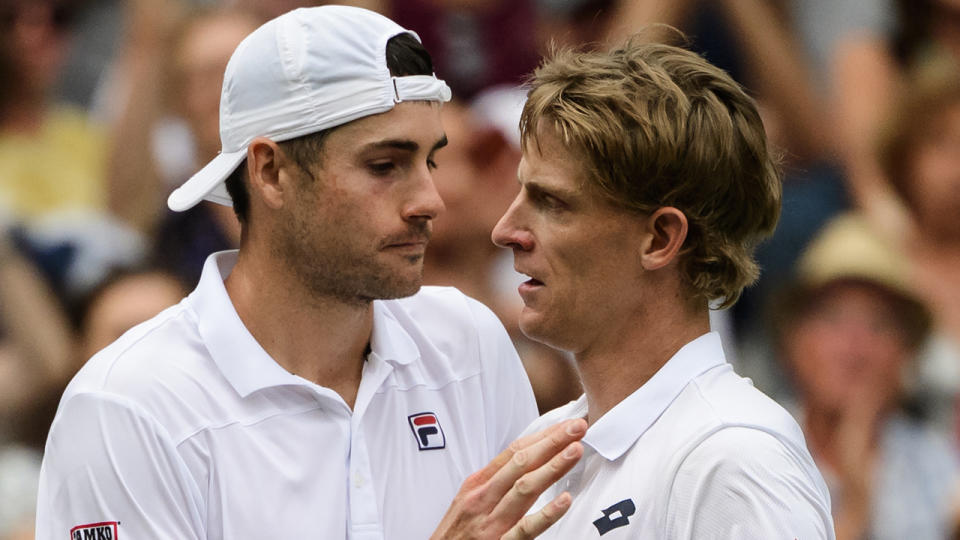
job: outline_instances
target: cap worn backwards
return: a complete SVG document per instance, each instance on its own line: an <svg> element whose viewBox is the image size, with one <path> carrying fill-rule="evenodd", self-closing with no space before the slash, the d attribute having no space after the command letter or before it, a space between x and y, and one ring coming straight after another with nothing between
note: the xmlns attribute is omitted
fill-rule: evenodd
<svg viewBox="0 0 960 540"><path fill-rule="evenodd" d="M397 34L408 33L419 39L415 33L372 11L348 6L324 6L296 9L266 23L243 40L232 55L225 72L220 104L221 153L170 195L167 205L174 211L187 210L204 199L226 205L233 204L223 182L246 157L247 147L255 137L263 136L279 142L341 125L360 118L388 111L397 103L404 101L449 101L451 93L447 85L432 75L392 77L386 64L386 43Z"/></svg>

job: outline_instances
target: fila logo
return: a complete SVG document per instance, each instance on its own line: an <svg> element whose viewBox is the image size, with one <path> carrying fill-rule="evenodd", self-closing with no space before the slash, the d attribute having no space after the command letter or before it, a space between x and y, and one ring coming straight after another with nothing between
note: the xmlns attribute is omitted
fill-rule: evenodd
<svg viewBox="0 0 960 540"><path fill-rule="evenodd" d="M612 530L629 524L628 517L634 514L636 510L634 503L631 499L625 499L603 510L604 516L594 521L593 525L597 528L598 532L601 536Z"/></svg>
<svg viewBox="0 0 960 540"><path fill-rule="evenodd" d="M90 524L77 526L71 529L70 534L70 540L114 540L118 539L117 530L119 522L101 522Z"/></svg>
<svg viewBox="0 0 960 540"><path fill-rule="evenodd" d="M408 421L418 443L419 450L432 450L445 448L445 437L436 415L431 412L423 412L408 416Z"/></svg>

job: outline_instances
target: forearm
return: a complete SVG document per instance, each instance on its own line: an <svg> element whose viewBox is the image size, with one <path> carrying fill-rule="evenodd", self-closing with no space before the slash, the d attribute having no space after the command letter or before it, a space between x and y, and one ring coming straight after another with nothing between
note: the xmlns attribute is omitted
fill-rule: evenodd
<svg viewBox="0 0 960 540"><path fill-rule="evenodd" d="M827 126L825 115L826 106L813 86L813 79L804 56L799 53L800 49L788 27L766 0L722 0L721 5L752 69L751 77L759 94L772 105L782 117L785 125L790 127L789 139L791 153L808 160L821 158L834 152L836 135L833 129Z"/></svg>
<svg viewBox="0 0 960 540"><path fill-rule="evenodd" d="M16 349L26 354L33 372L31 377L40 385L55 385L61 383L69 374L74 358L76 343L73 331L59 301L38 271L16 249L6 234L0 232L0 320Z"/></svg>
<svg viewBox="0 0 960 540"><path fill-rule="evenodd" d="M170 86L168 74L169 54L174 29L180 20L182 9L177 0L159 2L134 1L128 4L126 38L121 57L117 60L115 83L112 93L118 106L111 128L111 146L108 162L109 201L111 212L129 225L145 234L150 234L162 214L164 190L152 150L153 129L164 108L164 95Z"/></svg>

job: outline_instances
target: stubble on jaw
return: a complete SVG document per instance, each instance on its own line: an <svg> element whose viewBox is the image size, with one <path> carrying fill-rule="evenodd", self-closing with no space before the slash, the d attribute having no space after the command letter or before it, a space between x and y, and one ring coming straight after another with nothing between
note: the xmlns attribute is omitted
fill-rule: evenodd
<svg viewBox="0 0 960 540"><path fill-rule="evenodd" d="M383 246L390 243L390 239L368 244L354 238L340 226L331 224L310 226L302 219L292 219L287 222L280 240L271 244L271 254L291 275L295 283L314 300L319 302L332 301L363 306L374 300L402 298L415 294L421 288L423 271L423 255L416 255L402 257L407 266L399 269L384 260L392 255L383 253ZM429 225L411 225L410 236L429 235Z"/></svg>

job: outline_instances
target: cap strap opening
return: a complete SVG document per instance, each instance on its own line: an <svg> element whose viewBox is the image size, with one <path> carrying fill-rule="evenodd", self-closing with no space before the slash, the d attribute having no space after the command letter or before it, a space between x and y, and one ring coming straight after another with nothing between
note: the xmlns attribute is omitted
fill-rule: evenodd
<svg viewBox="0 0 960 540"><path fill-rule="evenodd" d="M438 101L445 102L451 100L451 91L445 82L432 75L412 75L414 76L392 77L392 81L394 90L394 100L396 104L405 101Z"/></svg>

